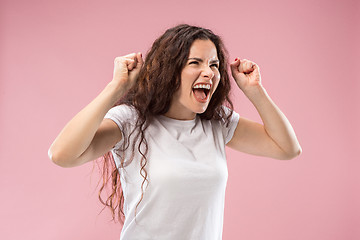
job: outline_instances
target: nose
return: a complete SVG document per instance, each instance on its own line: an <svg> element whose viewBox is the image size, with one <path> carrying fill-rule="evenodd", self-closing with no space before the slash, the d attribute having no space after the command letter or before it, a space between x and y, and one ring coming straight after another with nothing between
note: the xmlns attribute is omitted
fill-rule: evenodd
<svg viewBox="0 0 360 240"><path fill-rule="evenodd" d="M213 78L215 74L211 67L209 66L204 66L202 71L202 75L203 77L207 77L207 78L211 79Z"/></svg>

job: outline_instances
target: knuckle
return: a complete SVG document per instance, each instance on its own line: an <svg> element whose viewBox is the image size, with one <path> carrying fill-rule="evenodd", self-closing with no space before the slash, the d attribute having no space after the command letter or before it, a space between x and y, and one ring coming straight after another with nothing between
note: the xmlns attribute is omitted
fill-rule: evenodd
<svg viewBox="0 0 360 240"><path fill-rule="evenodd" d="M114 62L117 62L122 61L122 57L116 57L114 60Z"/></svg>

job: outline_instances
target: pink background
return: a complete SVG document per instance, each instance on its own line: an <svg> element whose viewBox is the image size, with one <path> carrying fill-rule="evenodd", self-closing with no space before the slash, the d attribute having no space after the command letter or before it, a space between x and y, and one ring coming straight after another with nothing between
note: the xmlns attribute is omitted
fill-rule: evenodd
<svg viewBox="0 0 360 240"><path fill-rule="evenodd" d="M47 150L58 133L69 120L98 94L112 78L114 57L137 51L146 52L155 38L167 28L179 23L198 24L212 29L224 39L232 60L237 57L253 60L260 66L263 84L271 97L293 124L304 153L292 161L283 161L247 155L228 150L229 176L226 199L223 239L270 240L360 240L359 156L355 150L359 147L359 101L360 17L359 1L355 0L249 1L143 1L39 1L1 0L0 5L0 149L0 216L1 239L119 239L121 226L110 222L110 214L108 210L98 215L102 208L97 198L97 168L92 172L93 163L70 169L59 168L48 159ZM235 108L242 116L261 122L255 109L238 88L233 90Z"/></svg>

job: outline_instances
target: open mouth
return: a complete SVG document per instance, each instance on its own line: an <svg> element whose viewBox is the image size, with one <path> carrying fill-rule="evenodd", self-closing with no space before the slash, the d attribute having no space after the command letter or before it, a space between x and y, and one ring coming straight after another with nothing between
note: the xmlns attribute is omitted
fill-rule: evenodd
<svg viewBox="0 0 360 240"><path fill-rule="evenodd" d="M199 83L194 85L192 91L193 89L194 96L197 101L202 102L206 102L208 99L210 94L211 84L203 83Z"/></svg>

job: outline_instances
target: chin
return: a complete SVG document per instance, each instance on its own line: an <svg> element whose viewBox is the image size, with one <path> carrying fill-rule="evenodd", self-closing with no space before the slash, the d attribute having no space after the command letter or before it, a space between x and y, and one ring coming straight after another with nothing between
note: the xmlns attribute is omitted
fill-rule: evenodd
<svg viewBox="0 0 360 240"><path fill-rule="evenodd" d="M201 114L204 113L207 109L207 105L206 107L200 107L196 109L193 109L196 111L193 111L197 114Z"/></svg>

